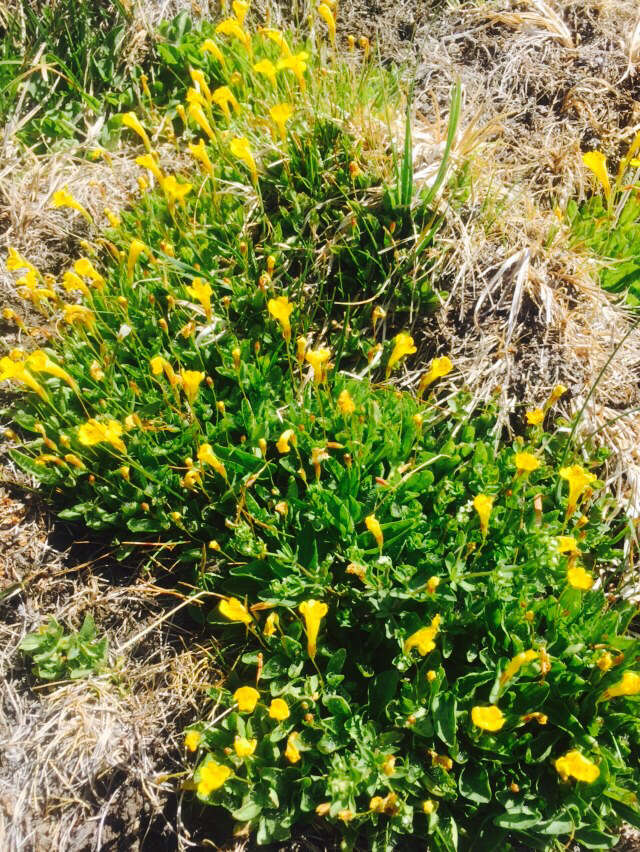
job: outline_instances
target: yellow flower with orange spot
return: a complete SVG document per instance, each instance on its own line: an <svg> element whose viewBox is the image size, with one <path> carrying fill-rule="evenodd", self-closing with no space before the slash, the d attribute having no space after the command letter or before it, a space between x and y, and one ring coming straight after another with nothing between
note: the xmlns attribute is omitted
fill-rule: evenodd
<svg viewBox="0 0 640 852"><path fill-rule="evenodd" d="M296 763L301 759L301 755L297 745L299 734L296 732L292 732L287 739L287 745L284 754L287 759L290 763Z"/></svg>
<svg viewBox="0 0 640 852"><path fill-rule="evenodd" d="M295 307L291 304L286 296L279 296L269 300L267 305L270 315L280 323L282 330L283 338L288 342L291 338L291 327L289 318Z"/></svg>
<svg viewBox="0 0 640 852"><path fill-rule="evenodd" d="M474 706L471 711L471 716L473 724L477 727L490 732L495 732L501 729L504 725L506 720L501 710L495 704L487 707L483 706Z"/></svg>
<svg viewBox="0 0 640 852"><path fill-rule="evenodd" d="M488 532L489 522L493 507L494 498L484 494L477 494L473 501L473 506L479 517L481 529L484 538Z"/></svg>
<svg viewBox="0 0 640 852"><path fill-rule="evenodd" d="M412 337L404 332L400 332L394 339L394 346L387 365L386 372L386 376L388 377L395 365L408 355L413 354L417 351Z"/></svg>
<svg viewBox="0 0 640 852"><path fill-rule="evenodd" d="M282 454L287 454L290 450L290 443L296 446L296 436L293 429L286 429L280 436L276 444L277 449Z"/></svg>
<svg viewBox="0 0 640 852"><path fill-rule="evenodd" d="M373 513L365 518L365 524L368 530L373 536L380 550L382 550L384 539L380 523Z"/></svg>
<svg viewBox="0 0 640 852"><path fill-rule="evenodd" d="M328 604L312 599L300 603L299 610L305 620L305 625L307 636L307 648L310 659L315 659L317 647L317 638L321 621L326 615L328 611Z"/></svg>
<svg viewBox="0 0 640 852"><path fill-rule="evenodd" d="M234 597L230 597L220 601L219 608L220 613L231 621L241 622L247 625L251 624L253 620L246 606L241 601Z"/></svg>
<svg viewBox="0 0 640 852"><path fill-rule="evenodd" d="M640 673L628 670L624 672L621 680L607 689L602 695L600 700L608 700L612 698L619 697L633 696L640 694Z"/></svg>
<svg viewBox="0 0 640 852"><path fill-rule="evenodd" d="M184 369L180 371L180 376L182 380L182 387L186 396L190 403L194 402L198 394L200 385L205 377L205 373L200 371L184 370Z"/></svg>
<svg viewBox="0 0 640 852"><path fill-rule="evenodd" d="M555 767L562 779L566 781L570 777L586 783L592 783L600 776L600 771L597 765L576 750L571 750L555 761Z"/></svg>
<svg viewBox="0 0 640 852"><path fill-rule="evenodd" d="M328 348L319 348L315 350L310 350L306 352L305 357L306 362L310 364L313 370L314 380L314 384L319 384L326 380L326 376L328 364L331 353Z"/></svg>
<svg viewBox="0 0 640 852"><path fill-rule="evenodd" d="M561 468L559 472L560 477L569 482L569 492L567 510L566 514L569 518L575 510L578 502L584 491L594 483L598 478L594 475L587 471L581 465L575 464L570 466Z"/></svg>
<svg viewBox="0 0 640 852"><path fill-rule="evenodd" d="M279 624L279 615L275 612L271 612L267 618L264 625L263 632L265 636L269 637L273 636L276 632L277 628Z"/></svg>
<svg viewBox="0 0 640 852"><path fill-rule="evenodd" d="M405 642L403 648L405 654L409 653L411 649L416 648L421 656L425 656L436 648L435 638L439 630L441 622L441 616L437 613L433 618L430 626L426 626L413 633Z"/></svg>
<svg viewBox="0 0 640 852"><path fill-rule="evenodd" d="M539 658L539 653L532 649L518 653L512 658L506 666L500 678L500 685L503 686L515 676L523 666L527 665L535 660Z"/></svg>

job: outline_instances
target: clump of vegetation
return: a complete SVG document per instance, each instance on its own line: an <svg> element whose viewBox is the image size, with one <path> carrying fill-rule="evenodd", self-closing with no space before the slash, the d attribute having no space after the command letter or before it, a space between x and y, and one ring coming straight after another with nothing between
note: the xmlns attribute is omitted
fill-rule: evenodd
<svg viewBox="0 0 640 852"><path fill-rule="evenodd" d="M417 351L409 323L438 300L425 248L434 243L439 219L434 193L445 177L446 161L432 187L417 192L412 182L410 126L399 153L390 126L404 107L395 77L371 64L365 39L357 63L310 39L305 45L272 28L252 35L244 25L249 5L235 0L233 13L191 55L191 86L170 125L150 99L147 113L125 115L123 124L143 140L141 198L133 210L108 213L111 225L94 256L80 257L62 279L62 289L78 298L61 304L61 290L14 250L8 258L23 296L61 319L61 333L48 350L15 351L0 361L1 376L26 388L12 415L24 438L11 455L49 489L62 517L157 544L157 558L168 552L177 577L214 602L202 617L224 640L224 653L235 662L225 688L211 691L222 711L214 722L195 721L184 743L197 756L190 785L201 802L226 809L262 843L286 839L293 826L318 816L340 831L346 849L362 838L373 850L392 849L404 835L430 844L430 848L552 848L575 841L587 848L610 848L623 819L639 824L638 642L628 630L636 609L602 588L622 573L625 529L596 477L601 455L572 459L564 435L545 428L562 386L539 408L523 413L522 437L510 444L499 432L494 407L475 408L447 353L435 353L414 394L397 390L390 380ZM169 175L150 146L149 127L190 155L197 168ZM322 4L318 21L333 42L336 24L329 6ZM52 202L89 215L63 190ZM460 93L453 92L450 139L455 129Z"/></svg>
<svg viewBox="0 0 640 852"><path fill-rule="evenodd" d="M107 638L97 639L95 625L92 617L87 614L79 631L65 634L64 627L53 618L46 625L24 637L19 647L24 654L32 660L33 672L36 677L44 680L53 681L84 678L101 672L107 666Z"/></svg>

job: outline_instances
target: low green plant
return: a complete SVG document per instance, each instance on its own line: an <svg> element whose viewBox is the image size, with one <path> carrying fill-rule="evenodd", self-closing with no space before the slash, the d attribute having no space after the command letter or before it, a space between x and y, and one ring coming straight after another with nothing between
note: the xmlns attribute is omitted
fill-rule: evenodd
<svg viewBox="0 0 640 852"><path fill-rule="evenodd" d="M72 680L89 677L103 671L107 665L107 638L97 639L94 619L87 614L79 631L66 633L63 626L54 618L37 630L25 636L18 647L31 660L33 673L37 678L49 681Z"/></svg>
<svg viewBox="0 0 640 852"><path fill-rule="evenodd" d="M542 408L526 412L528 425L515 443L500 433L495 406L475 407L446 353L432 360L415 393L398 391L389 380L418 349L409 331L411 319L436 303L429 254L438 250L436 190L412 181L410 131L398 143L390 129L406 107L387 74L366 61L349 62L311 41L301 46L273 30L250 36L242 25L242 3L203 51L187 106L177 103L169 140L184 138L200 170L168 175L150 150L140 161L159 185L117 216L92 257L79 258L62 283L79 301L57 306L60 291L14 251L8 259L24 295L62 320L61 333L48 350L11 353L0 361L1 376L26 386L11 415L22 434L11 456L40 480L64 518L113 532L124 554L145 543L205 602L193 615L221 638L230 673L225 688L211 690L219 712L214 722L195 721L184 742L198 757L187 785L203 803L226 809L262 843L287 839L293 826L319 817L339 831L345 845L390 850L405 840L435 849L556 848L574 841L589 849L613 846L622 819L638 824L638 644L629 629L636 608L599 587L621 576L626 526L595 475L603 454L567 459L566 431L546 430L560 386ZM163 117L150 106L140 119L160 137ZM129 114L124 124L151 146L144 124ZM453 96L449 151L460 101ZM78 210L77 202L61 194L57 201ZM444 166L435 182L446 187Z"/></svg>

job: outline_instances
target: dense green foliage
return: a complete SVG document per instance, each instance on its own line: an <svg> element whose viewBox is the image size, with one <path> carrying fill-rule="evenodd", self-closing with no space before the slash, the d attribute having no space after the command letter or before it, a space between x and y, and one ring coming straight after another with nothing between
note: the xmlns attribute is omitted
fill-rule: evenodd
<svg viewBox="0 0 640 852"><path fill-rule="evenodd" d="M36 631L25 636L20 645L20 650L32 660L33 672L36 677L50 681L57 681L65 679L77 679L98 673L107 666L107 638L97 639L94 620L87 614L79 631L65 634L63 626L54 619L50 619L47 625Z"/></svg>

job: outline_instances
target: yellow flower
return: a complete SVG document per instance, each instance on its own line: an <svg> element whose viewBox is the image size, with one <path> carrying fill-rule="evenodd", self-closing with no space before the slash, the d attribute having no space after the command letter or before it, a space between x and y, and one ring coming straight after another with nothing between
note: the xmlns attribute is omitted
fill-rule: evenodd
<svg viewBox="0 0 640 852"><path fill-rule="evenodd" d="M487 731L494 732L500 730L503 726L506 720L500 709L496 705L486 707L480 706L474 706L471 711L471 715L472 721L475 726Z"/></svg>
<svg viewBox="0 0 640 852"><path fill-rule="evenodd" d="M404 654L409 653L415 646L421 656L425 656L435 648L435 638L439 630L441 620L441 616L437 614L433 618L430 626L421 628L409 637L404 644Z"/></svg>
<svg viewBox="0 0 640 852"><path fill-rule="evenodd" d="M525 413L526 418L528 425L539 426L543 423L545 415L544 411L540 408L536 408Z"/></svg>
<svg viewBox="0 0 640 852"><path fill-rule="evenodd" d="M236 39L244 45L245 49L249 50L251 46L251 40L249 35L244 30L237 20L232 18L229 18L222 21L216 28L215 32L218 34L226 35Z"/></svg>
<svg viewBox="0 0 640 852"><path fill-rule="evenodd" d="M196 751L201 740L202 736L200 732L195 730L191 730L186 733L184 741L184 746L188 751L192 752Z"/></svg>
<svg viewBox="0 0 640 852"><path fill-rule="evenodd" d="M365 522L367 529L374 537L380 550L382 550L384 539L380 523L375 516L375 514L371 514L365 518Z"/></svg>
<svg viewBox="0 0 640 852"><path fill-rule="evenodd" d="M436 679L437 675L435 671L431 669L427 671L426 675L427 679L427 681L431 683L432 682Z"/></svg>
<svg viewBox="0 0 640 852"><path fill-rule="evenodd" d="M412 416L412 421L417 430L421 429L424 422L424 416L419 413L417 413Z"/></svg>
<svg viewBox="0 0 640 852"><path fill-rule="evenodd" d="M227 121L231 121L231 112L229 108L230 103L235 112L239 110L239 104L229 87L225 85L218 88L214 91L211 97L212 103L216 104L223 112Z"/></svg>
<svg viewBox="0 0 640 852"><path fill-rule="evenodd" d="M607 202L611 200L611 187L607 169L607 164L606 157L601 151L593 151L583 154L582 159L584 165L590 169L602 186Z"/></svg>
<svg viewBox="0 0 640 852"><path fill-rule="evenodd" d="M89 326L93 325L95 321L95 315L90 309L82 305L65 305L63 317L64 321L70 324L80 323Z"/></svg>
<svg viewBox="0 0 640 852"><path fill-rule="evenodd" d="M190 73L191 79L195 87L197 87L197 91L201 92L206 100L206 101L210 103L212 98L211 93L203 72L199 69L190 68Z"/></svg>
<svg viewBox="0 0 640 852"><path fill-rule="evenodd" d="M350 416L355 410L356 406L348 390L346 388L339 394L337 402L338 408L343 416Z"/></svg>
<svg viewBox="0 0 640 852"><path fill-rule="evenodd" d="M205 376L204 372L187 370L182 369L180 373L182 381L182 387L189 402L193 403L198 395L199 387Z"/></svg>
<svg viewBox="0 0 640 852"><path fill-rule="evenodd" d="M210 444L206 443L199 447L197 454L198 460L212 467L219 475L225 479L227 478L226 470L224 465L216 456Z"/></svg>
<svg viewBox="0 0 640 852"><path fill-rule="evenodd" d="M553 388L551 393L545 405L545 410L555 403L560 397L566 393L567 389L563 384L558 384Z"/></svg>
<svg viewBox="0 0 640 852"><path fill-rule="evenodd" d="M197 88L190 87L187 91L186 100L187 104L197 106L208 110L208 102L202 93Z"/></svg>
<svg viewBox="0 0 640 852"><path fill-rule="evenodd" d="M237 755L242 758L250 757L254 754L257 744L257 738L248 739L245 737L236 735L234 741L234 749Z"/></svg>
<svg viewBox="0 0 640 852"><path fill-rule="evenodd" d="M188 148L190 152L195 159L200 162L205 172L212 176L213 176L214 172L213 166L205 147L205 143L203 139L199 139L198 143L188 143Z"/></svg>
<svg viewBox="0 0 640 852"><path fill-rule="evenodd" d="M571 536L560 535L557 539L557 551L561 554L566 553L575 554L580 553L575 537Z"/></svg>
<svg viewBox="0 0 640 852"><path fill-rule="evenodd" d="M272 85L276 86L276 66L268 59L264 59L253 65L254 71L267 77Z"/></svg>
<svg viewBox="0 0 640 852"><path fill-rule="evenodd" d="M144 253L148 256L150 256L149 248L140 240L135 237L131 242L128 253L127 272L129 280L132 281L134 270L140 254Z"/></svg>
<svg viewBox="0 0 640 852"><path fill-rule="evenodd" d="M440 583L440 578L436 576L431 576L427 582L426 587L427 593L432 595L435 594L436 590Z"/></svg>
<svg viewBox="0 0 640 852"><path fill-rule="evenodd" d="M261 28L259 32L277 44L280 49L282 55L286 57L291 57L291 51L282 32L276 29L270 28Z"/></svg>
<svg viewBox="0 0 640 852"><path fill-rule="evenodd" d="M287 745L284 754L287 759L290 763L295 763L300 760L301 756L296 744L299 734L294 731L289 736L287 740Z"/></svg>
<svg viewBox="0 0 640 852"><path fill-rule="evenodd" d="M215 139L215 134L210 125L200 105L192 102L189 106L188 113L189 119L196 123L199 127L209 138L211 140Z"/></svg>
<svg viewBox="0 0 640 852"><path fill-rule="evenodd" d="M11 245L8 249L8 253L6 261L6 268L10 271L16 271L24 269L30 270L36 273L37 271L34 265L28 261L18 252Z"/></svg>
<svg viewBox="0 0 640 852"><path fill-rule="evenodd" d="M597 480L596 476L586 471L580 465L574 464L573 466L561 468L559 472L560 477L569 482L569 492L567 510L566 514L569 518L575 510L579 499L585 490Z"/></svg>
<svg viewBox="0 0 640 852"><path fill-rule="evenodd" d="M607 700L615 697L626 696L631 696L640 694L640 673L632 671L625 671L621 680L607 689L603 694L601 700Z"/></svg>
<svg viewBox="0 0 640 852"><path fill-rule="evenodd" d="M299 610L305 620L305 624L307 636L307 648L310 659L315 659L317 647L317 638L321 621L326 615L328 611L328 604L312 599L300 603Z"/></svg>
<svg viewBox="0 0 640 852"><path fill-rule="evenodd" d="M227 598L220 601L219 608L220 613L231 621L241 622L247 625L252 624L252 618L248 610L241 601L234 597Z"/></svg>
<svg viewBox="0 0 640 852"><path fill-rule="evenodd" d="M410 354L414 354L417 350L414 344L413 338L405 332L401 332L394 338L394 346L387 365L386 372L387 378L396 364L403 358Z"/></svg>
<svg viewBox="0 0 640 852"><path fill-rule="evenodd" d="M186 196L191 192L193 185L189 183L179 183L174 175L167 175L162 182L162 187L168 202L170 209L176 201L181 204L185 203Z"/></svg>
<svg viewBox="0 0 640 852"><path fill-rule="evenodd" d="M604 651L599 657L596 663L599 669L603 672L607 672L613 665L613 657L608 651Z"/></svg>
<svg viewBox="0 0 640 852"><path fill-rule="evenodd" d="M537 659L539 656L538 652L532 649L529 649L514 656L506 666L500 678L500 685L503 686L517 674L522 667Z"/></svg>
<svg viewBox="0 0 640 852"><path fill-rule="evenodd" d="M142 140L144 145L148 152L151 152L151 143L146 132L133 112L128 112L122 116L122 124L133 130Z"/></svg>
<svg viewBox="0 0 640 852"><path fill-rule="evenodd" d="M299 85L302 91L306 91L306 82L304 78L304 73L307 68L306 60L308 59L308 52L302 51L297 54L284 57L279 60L276 67L276 71L286 70L290 70L296 77Z"/></svg>
<svg viewBox="0 0 640 852"><path fill-rule="evenodd" d="M269 707L269 717L279 721L283 721L290 717L290 711L286 701L280 698L274 698Z"/></svg>
<svg viewBox="0 0 640 852"><path fill-rule="evenodd" d="M533 472L540 467L540 462L533 454L526 452L519 452L515 454L515 463L518 474Z"/></svg>
<svg viewBox="0 0 640 852"><path fill-rule="evenodd" d="M479 516L480 524L483 536L486 537L488 531L489 521L493 506L494 498L483 494L477 494L473 501L473 506Z"/></svg>
<svg viewBox="0 0 640 852"><path fill-rule="evenodd" d="M278 127L282 141L284 141L286 137L286 123L290 120L294 113L294 110L291 104L287 103L280 103L270 108L269 113L271 118Z"/></svg>
<svg viewBox="0 0 640 852"><path fill-rule="evenodd" d="M307 346L307 339L303 336L297 337L296 346L296 359L298 364L301 365L304 363L305 358L305 354Z"/></svg>
<svg viewBox="0 0 640 852"><path fill-rule="evenodd" d="M279 322L282 328L283 339L288 342L291 338L291 327L289 318L295 307L288 301L287 296L280 296L269 300L267 305L269 313Z"/></svg>
<svg viewBox="0 0 640 852"><path fill-rule="evenodd" d="M586 758L578 750L571 750L555 761L555 768L565 782L570 777L574 777L576 780L588 783L592 783L600 776L600 771L596 764Z"/></svg>
<svg viewBox="0 0 640 852"><path fill-rule="evenodd" d="M67 463L79 469L83 469L86 467L82 461L77 455L69 453L70 454L65 454L64 458ZM62 438L60 440L63 444Z"/></svg>
<svg viewBox="0 0 640 852"><path fill-rule="evenodd" d="M330 7L325 3L321 3L317 8L318 13L326 23L328 28L330 41L332 45L335 45L336 27L335 19Z"/></svg>
<svg viewBox="0 0 640 852"><path fill-rule="evenodd" d="M255 184L258 180L258 175L256 165L248 141L246 137L234 137L230 143L230 150L233 156L245 163L251 174L252 180Z"/></svg>
<svg viewBox="0 0 640 852"><path fill-rule="evenodd" d="M197 277L192 280L191 286L187 286L186 289L190 296L198 301L202 306L204 308L207 319L211 319L211 297L213 292L211 286L201 278Z"/></svg>
<svg viewBox="0 0 640 852"><path fill-rule="evenodd" d="M567 571L567 578L569 585L573 588L583 591L587 591L593 586L594 580L592 575L585 570L583 566L579 564L575 564L570 566Z"/></svg>
<svg viewBox="0 0 640 852"><path fill-rule="evenodd" d="M78 440L85 446L91 446L101 443L110 443L118 452L125 453L126 449L125 445L121 438L123 431L121 424L117 421L111 419L104 423L100 422L91 417L87 422L79 427L77 432Z"/></svg>
<svg viewBox="0 0 640 852"><path fill-rule="evenodd" d="M151 154L139 155L135 160L136 164L151 171L158 182L161 186L164 179L164 175L157 164L155 157Z"/></svg>
<svg viewBox="0 0 640 852"><path fill-rule="evenodd" d="M105 283L105 279L95 268L89 259L85 257L79 257L74 264L74 270L79 275L89 279L100 289Z"/></svg>
<svg viewBox="0 0 640 852"><path fill-rule="evenodd" d="M438 379L444 377L450 373L453 368L453 364L451 360L448 356L441 356L433 359L429 369L422 377L418 389L418 396L421 397L426 389L434 382Z"/></svg>
<svg viewBox="0 0 640 852"><path fill-rule="evenodd" d="M35 372L43 372L54 376L62 380L75 389L77 387L76 383L70 375L62 368L55 364L43 350L36 350L26 358L24 363L28 370Z"/></svg>
<svg viewBox="0 0 640 852"><path fill-rule="evenodd" d="M109 208L105 207L104 210L104 214L112 228L116 228L120 226L121 222L121 218Z"/></svg>
<svg viewBox="0 0 640 852"><path fill-rule="evenodd" d="M210 795L214 791L223 786L228 778L232 775L232 770L225 766L218 764L214 761L211 761L200 768L199 773L200 778L197 789L197 793L205 797Z"/></svg>
<svg viewBox="0 0 640 852"><path fill-rule="evenodd" d="M428 800L423 801L422 806L423 813L428 815L432 814L435 810L435 804L432 800L428 799Z"/></svg>
<svg viewBox="0 0 640 852"><path fill-rule="evenodd" d="M296 446L296 437L294 431L291 429L286 429L281 435L276 443L276 447L281 454L287 454L290 450L290 443Z"/></svg>
<svg viewBox="0 0 640 852"><path fill-rule="evenodd" d="M63 460L52 454L45 453L37 456L34 460L37 464L44 465L51 463L58 465L58 466L63 464Z"/></svg>
<svg viewBox="0 0 640 852"><path fill-rule="evenodd" d="M207 38L201 45L201 52L204 54L208 52L218 61L224 66L225 62L224 56L219 48L211 38Z"/></svg>
<svg viewBox="0 0 640 852"><path fill-rule="evenodd" d="M50 206L56 208L67 207L76 210L82 214L88 221L92 222L92 217L88 212L74 197L66 186L54 193L51 199Z"/></svg>
<svg viewBox="0 0 640 852"><path fill-rule="evenodd" d="M247 14L250 7L250 3L246 0L233 0L232 7L233 11L240 26L243 26Z"/></svg>
<svg viewBox="0 0 640 852"><path fill-rule="evenodd" d="M264 625L263 632L265 636L270 637L274 635L279 624L279 615L275 612L271 612L267 618Z"/></svg>
<svg viewBox="0 0 640 852"><path fill-rule="evenodd" d="M47 395L44 389L30 373L26 368L24 362L15 362L10 358L5 356L0 359L0 381L11 380L20 382L34 391L44 400L48 399Z"/></svg>
<svg viewBox="0 0 640 852"><path fill-rule="evenodd" d="M327 365L331 354L329 348L320 348L315 350L309 350L305 356L305 360L312 366L314 377L314 385L326 380Z"/></svg>
<svg viewBox="0 0 640 852"><path fill-rule="evenodd" d="M237 701L239 712L253 713L260 696L259 692L254 687L244 686L237 689L233 695L234 701Z"/></svg>
<svg viewBox="0 0 640 852"><path fill-rule="evenodd" d="M190 490L195 490L196 486L202 486L202 476L200 471L196 469L191 469L186 472L184 477L181 480L181 486Z"/></svg>

